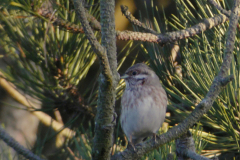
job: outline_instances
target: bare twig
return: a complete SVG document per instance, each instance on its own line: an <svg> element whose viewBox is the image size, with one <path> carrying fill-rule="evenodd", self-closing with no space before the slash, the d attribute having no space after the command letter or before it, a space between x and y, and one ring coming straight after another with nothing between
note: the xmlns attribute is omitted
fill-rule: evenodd
<svg viewBox="0 0 240 160"><path fill-rule="evenodd" d="M93 31L92 30L86 17L86 15L84 7L83 8L81 0L74 0L74 4L76 12L78 15L82 25L85 33L94 51L98 56L101 62L101 66L103 67L104 72L103 72L105 77L106 77L111 84L112 81L112 75L109 64L108 59L106 54L106 50L101 46L94 35Z"/></svg>
<svg viewBox="0 0 240 160"><path fill-rule="evenodd" d="M191 37L198 34L203 32L216 26L227 21L228 19L225 15L221 14L211 18L205 19L201 22L193 26L186 29L172 32L168 32L163 34L157 34L157 35L149 33L145 33L128 31L121 31L123 32L117 31L117 39L123 40L127 40L144 41L158 43L162 45L166 44L167 43L172 42L190 37Z"/></svg>
<svg viewBox="0 0 240 160"><path fill-rule="evenodd" d="M182 136L175 140L176 144L176 151L178 159L179 160L209 160L211 160L207 158L200 155L195 152L195 147L194 140L190 132L191 131L186 131L188 132L182 135Z"/></svg>
<svg viewBox="0 0 240 160"><path fill-rule="evenodd" d="M236 30L239 17L238 18L239 10L239 2L240 0L236 0L236 1L232 10L230 19L229 28L228 28L226 40L227 40L224 52L225 54L221 68L218 74L214 79L209 91L204 99L197 105L195 110L181 123L177 126L176 126L171 129L166 133L161 135L157 138L157 142L153 139L150 140L145 142L140 146L135 146L135 151L128 149L113 156L112 159L117 160L127 159L123 157L127 157L129 159L136 159L140 157L158 147L182 135L201 118L211 107L214 101L224 87L222 84L223 79L228 76L228 70L229 70L233 55L234 43L235 42Z"/></svg>
<svg viewBox="0 0 240 160"><path fill-rule="evenodd" d="M150 28L149 28L144 24L134 17L131 13L131 11L130 13L127 6L125 6L121 5L121 10L122 12L125 16L130 22L131 23L143 29L147 32L150 33L157 34L157 32L153 30Z"/></svg>
<svg viewBox="0 0 240 160"><path fill-rule="evenodd" d="M194 140L190 132L191 131L186 131L188 132L182 135L182 136L175 140L176 144L176 148L177 158L179 160L210 160L210 159L200 155L195 152L195 147ZM217 160L217 158L215 157L212 159Z"/></svg>
<svg viewBox="0 0 240 160"><path fill-rule="evenodd" d="M23 155L25 158L33 160L43 160L43 159L36 155L32 153L32 152L21 145L14 139L1 127L0 128L0 139L2 139L5 143L11 147L19 154Z"/></svg>
<svg viewBox="0 0 240 160"><path fill-rule="evenodd" d="M228 11L223 8L214 0L208 0L208 2L212 4L215 8L217 8L220 12L228 17L230 17L231 13L231 11Z"/></svg>
<svg viewBox="0 0 240 160"><path fill-rule="evenodd" d="M176 148L176 152L178 159L179 160L191 160L185 153L186 151L190 151L195 152L195 146L193 138L189 130L188 131L177 139L175 140Z"/></svg>
<svg viewBox="0 0 240 160"><path fill-rule="evenodd" d="M211 160L211 159L204 157L198 154L197 153L190 150L185 150L183 153L185 156L190 158L194 160Z"/></svg>
<svg viewBox="0 0 240 160"><path fill-rule="evenodd" d="M85 9L86 16L88 21L89 21L89 26L90 24L91 28L94 28L94 30L99 31L101 30L101 26L99 22L93 15L89 14L87 9Z"/></svg>

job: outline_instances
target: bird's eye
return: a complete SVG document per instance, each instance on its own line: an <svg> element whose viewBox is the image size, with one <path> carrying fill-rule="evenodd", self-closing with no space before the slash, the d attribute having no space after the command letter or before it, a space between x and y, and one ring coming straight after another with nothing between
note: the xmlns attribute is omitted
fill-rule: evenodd
<svg viewBox="0 0 240 160"><path fill-rule="evenodd" d="M133 70L132 75L137 75L137 73L138 72L134 71Z"/></svg>

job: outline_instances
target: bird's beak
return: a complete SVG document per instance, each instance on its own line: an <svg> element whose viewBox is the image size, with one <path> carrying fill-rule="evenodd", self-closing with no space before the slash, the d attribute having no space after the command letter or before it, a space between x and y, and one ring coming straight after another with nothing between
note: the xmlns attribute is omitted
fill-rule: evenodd
<svg viewBox="0 0 240 160"><path fill-rule="evenodd" d="M121 79L125 79L129 77L127 74L125 74L120 77Z"/></svg>

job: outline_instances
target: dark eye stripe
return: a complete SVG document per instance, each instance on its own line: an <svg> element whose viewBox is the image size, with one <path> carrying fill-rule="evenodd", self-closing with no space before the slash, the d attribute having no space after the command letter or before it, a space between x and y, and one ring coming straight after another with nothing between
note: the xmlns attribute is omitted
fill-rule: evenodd
<svg viewBox="0 0 240 160"><path fill-rule="evenodd" d="M137 81L141 81L146 79L144 78L140 78L142 79L137 79Z"/></svg>
<svg viewBox="0 0 240 160"><path fill-rule="evenodd" d="M149 73L145 72L143 72L140 74L149 75Z"/></svg>
<svg viewBox="0 0 240 160"><path fill-rule="evenodd" d="M149 75L149 73L145 71L141 72L136 70L134 71L130 71L126 73L131 76L132 75L139 75L137 74Z"/></svg>

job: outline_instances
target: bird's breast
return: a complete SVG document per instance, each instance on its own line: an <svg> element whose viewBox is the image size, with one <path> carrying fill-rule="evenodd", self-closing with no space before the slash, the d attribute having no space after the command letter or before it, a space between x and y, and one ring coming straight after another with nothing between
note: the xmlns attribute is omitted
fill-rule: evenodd
<svg viewBox="0 0 240 160"><path fill-rule="evenodd" d="M121 104L122 108L121 119L120 117L122 127L126 135L143 134L145 134L142 132L150 133L154 133L159 129L165 118L166 109L167 101L166 94L162 87L157 89L152 87L146 88L144 89L139 87L139 88L132 90L125 90L124 94L122 97Z"/></svg>

